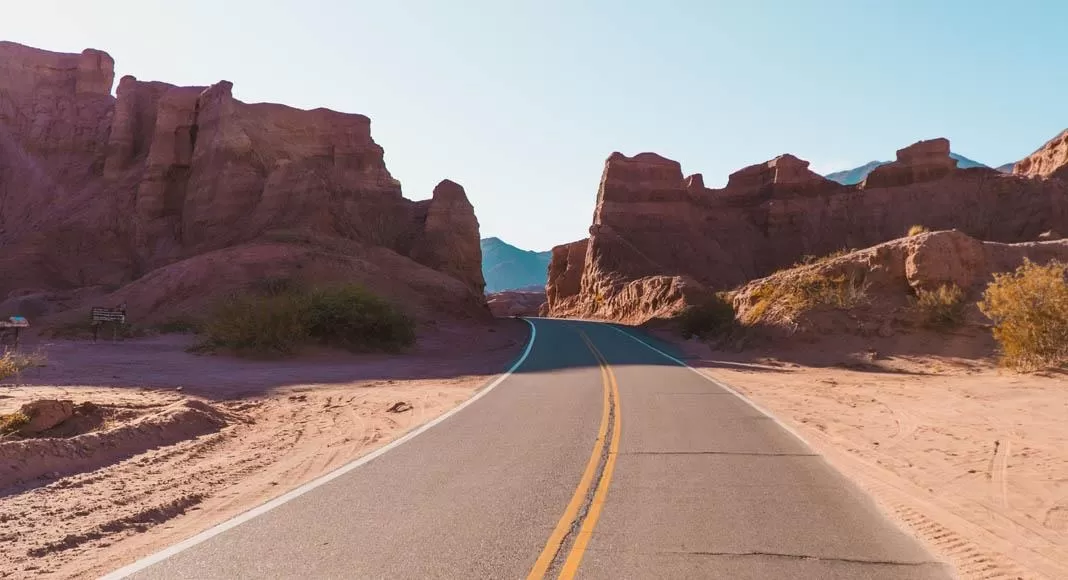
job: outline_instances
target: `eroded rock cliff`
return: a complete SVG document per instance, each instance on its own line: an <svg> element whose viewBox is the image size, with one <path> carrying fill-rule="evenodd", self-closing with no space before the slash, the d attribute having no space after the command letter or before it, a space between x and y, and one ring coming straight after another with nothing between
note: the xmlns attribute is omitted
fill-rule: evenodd
<svg viewBox="0 0 1068 580"><path fill-rule="evenodd" d="M1048 142L1028 157L1016 163L1013 169L1013 173L1020 175L1040 177L1059 177L1068 180L1068 128L1057 136Z"/></svg>
<svg viewBox="0 0 1068 580"><path fill-rule="evenodd" d="M1068 232L1068 183L1048 168L1055 164L1057 146L1044 147L1042 171L1009 176L988 168L959 169L949 153L948 139L920 141L897 152L897 160L875 169L861 185L844 186L809 171L807 162L788 154L732 173L724 189L707 189L700 174L685 177L678 163L649 152L629 157L614 152L605 163L589 239L554 249L547 290L550 315L595 317L634 323L672 316L701 295L732 288L795 263L807 256L821 256L846 248L863 248L900 237L914 224L934 229L958 229L977 239L1000 242L1032 241L1045 231Z"/></svg>
<svg viewBox="0 0 1068 580"><path fill-rule="evenodd" d="M214 292L212 278L189 271L215 262L203 257L224 255L247 264L228 264L234 285L265 272L307 278L353 281L390 289L407 300L415 314L486 316L477 219L461 185L443 180L429 201L406 200L384 164L382 148L372 140L368 117L322 109L304 110L268 103L247 104L235 99L227 80L207 87L181 87L123 76L113 98L114 62L106 53L91 49L78 54L55 53L0 41L0 274L0 303L7 298L98 288L86 294L99 301L111 299L103 294L138 281L112 298L139 301L129 293L141 287L154 312L134 312L131 316L165 315L169 304ZM146 285L145 279L172 280L176 297ZM181 268L189 284L159 273L164 268ZM290 266L280 269L270 264L275 259Z"/></svg>

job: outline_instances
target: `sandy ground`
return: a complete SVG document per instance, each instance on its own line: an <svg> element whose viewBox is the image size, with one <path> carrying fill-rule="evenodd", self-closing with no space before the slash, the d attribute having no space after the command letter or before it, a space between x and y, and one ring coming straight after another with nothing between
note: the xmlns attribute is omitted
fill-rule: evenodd
<svg viewBox="0 0 1068 580"><path fill-rule="evenodd" d="M990 345L980 345L965 356L888 355L867 346L843 357L832 353L849 351L848 345L811 344L785 352L769 349L762 352L718 352L692 342L685 347L703 372L730 384L787 423L836 466L873 495L886 511L956 566L962 579L1068 578L1068 378L1061 374L1023 375L998 369L988 357L974 356ZM953 337L926 336L927 341L954 341Z"/></svg>
<svg viewBox="0 0 1068 580"><path fill-rule="evenodd" d="M93 343L60 341L35 345L48 355L49 365L23 376L19 385L0 385L0 412L9 412L32 399L53 398L95 402L106 417L100 425L64 438L0 442L0 478L17 467L34 476L42 464L57 470L0 486L0 578L90 578L134 561L270 499L370 451L459 404L510 363L527 340L525 322L502 321L491 327L441 327L421 338L415 352L404 355L360 355L323 351L287 361L247 361L224 356L201 356L184 353L189 337L168 336L145 340ZM412 406L400 413L387 410L401 400Z"/></svg>

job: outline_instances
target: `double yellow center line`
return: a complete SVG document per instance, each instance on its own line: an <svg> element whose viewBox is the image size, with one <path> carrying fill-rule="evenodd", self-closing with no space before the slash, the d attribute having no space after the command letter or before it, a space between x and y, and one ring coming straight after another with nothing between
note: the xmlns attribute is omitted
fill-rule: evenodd
<svg viewBox="0 0 1068 580"><path fill-rule="evenodd" d="M605 502L618 453L621 421L618 385L607 360L584 332L580 330L579 334L599 363L603 387L603 410L597 439L581 479L565 511L528 576L528 580L542 580L556 564L559 569L558 579L572 579L576 574ZM572 547L563 562L558 563L565 545L570 541Z"/></svg>

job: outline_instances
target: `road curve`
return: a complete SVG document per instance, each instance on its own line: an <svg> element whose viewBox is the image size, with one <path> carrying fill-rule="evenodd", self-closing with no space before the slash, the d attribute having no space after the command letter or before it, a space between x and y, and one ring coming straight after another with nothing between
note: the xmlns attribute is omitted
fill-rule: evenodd
<svg viewBox="0 0 1068 580"><path fill-rule="evenodd" d="M630 330L592 322L530 319L535 336L523 362L490 391L426 431L357 466L234 522L225 524L165 552L111 574L106 578L572 578L697 578L952 579L952 570L883 516L873 502L782 426L725 387L672 359L665 348Z"/></svg>

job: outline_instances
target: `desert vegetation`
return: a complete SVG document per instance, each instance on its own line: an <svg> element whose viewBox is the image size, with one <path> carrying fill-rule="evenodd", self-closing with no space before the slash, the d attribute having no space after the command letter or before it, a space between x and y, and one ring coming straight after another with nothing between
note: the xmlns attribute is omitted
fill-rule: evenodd
<svg viewBox="0 0 1068 580"><path fill-rule="evenodd" d="M30 419L26 414L21 411L15 411L10 413L0 414L0 436L14 433L29 423Z"/></svg>
<svg viewBox="0 0 1068 580"><path fill-rule="evenodd" d="M701 304L689 306L680 313L677 320L681 334L687 339L694 337L702 339L724 334L730 331L735 322L735 311L728 295L724 293L717 293L709 300Z"/></svg>
<svg viewBox="0 0 1068 580"><path fill-rule="evenodd" d="M907 231L907 237L913 237L921 234L930 232L929 228L925 226L917 224L918 225L912 225Z"/></svg>
<svg viewBox="0 0 1068 580"><path fill-rule="evenodd" d="M792 267L797 267L821 264L846 255L856 250L853 249L845 248L841 248L826 255L821 256L809 254L805 255L797 262Z"/></svg>
<svg viewBox="0 0 1068 580"><path fill-rule="evenodd" d="M264 355L286 355L295 353L303 345L314 343L357 351L382 350L395 352L415 342L415 322L391 303L354 284L307 290L283 279L256 282L249 290L231 295L218 305L211 320L203 327L204 339L197 348L201 350L228 349L241 353Z"/></svg>
<svg viewBox="0 0 1068 580"><path fill-rule="evenodd" d="M0 355L0 381L13 376L17 377L24 371L30 368L42 366L46 363L46 357L40 353L22 353L14 351L7 351Z"/></svg>
<svg viewBox="0 0 1068 580"><path fill-rule="evenodd" d="M741 322L748 325L755 324L760 322L793 321L802 313L815 308L826 307L840 309L850 309L868 302L868 285L859 275L831 274L813 271L803 271L794 276L785 276L768 279L753 291L754 306L747 311Z"/></svg>
<svg viewBox="0 0 1068 580"><path fill-rule="evenodd" d="M1068 283L1066 279L1068 265L1054 260L1042 266L1026 259L1014 272L996 274L984 293L978 308L993 321L993 334L1002 351L1002 362L1007 366L1023 370L1032 370L1068 364Z"/></svg>
<svg viewBox="0 0 1068 580"><path fill-rule="evenodd" d="M912 308L920 317L925 326L935 329L945 329L953 327L961 323L963 319L966 305L964 291L953 283L940 286L934 290L918 289Z"/></svg>

